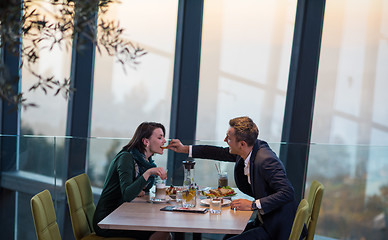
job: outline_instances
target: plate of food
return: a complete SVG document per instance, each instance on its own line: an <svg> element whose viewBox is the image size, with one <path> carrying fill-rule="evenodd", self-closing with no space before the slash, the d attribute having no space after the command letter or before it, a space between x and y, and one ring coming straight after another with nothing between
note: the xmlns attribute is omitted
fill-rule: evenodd
<svg viewBox="0 0 388 240"><path fill-rule="evenodd" d="M218 197L222 197L222 198L226 197L230 197L236 195L236 193L233 189L228 186L226 187L210 189L205 191L201 191L201 195L207 197L207 198Z"/></svg>
<svg viewBox="0 0 388 240"><path fill-rule="evenodd" d="M221 204L222 206L226 206L230 204L231 202L231 200L227 199L225 199L221 198ZM211 199L203 199L199 202L201 202L201 204L206 206L210 206L210 203Z"/></svg>
<svg viewBox="0 0 388 240"><path fill-rule="evenodd" d="M176 198L176 194L177 190L181 190L184 188L181 186L174 186L172 185L166 189L166 193L170 198L174 199Z"/></svg>

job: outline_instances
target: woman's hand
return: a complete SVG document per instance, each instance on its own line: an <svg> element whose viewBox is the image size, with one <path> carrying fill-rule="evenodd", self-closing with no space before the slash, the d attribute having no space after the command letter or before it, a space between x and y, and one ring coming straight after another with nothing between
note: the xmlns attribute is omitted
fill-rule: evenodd
<svg viewBox="0 0 388 240"><path fill-rule="evenodd" d="M167 147L167 148L176 152L183 153L189 153L189 146L183 145L179 139L172 139L169 143Z"/></svg>
<svg viewBox="0 0 388 240"><path fill-rule="evenodd" d="M250 211L251 209L251 207L252 201L250 201L246 199L235 199L237 200L233 200L230 205L231 209L233 209L241 211Z"/></svg>
<svg viewBox="0 0 388 240"><path fill-rule="evenodd" d="M150 175L155 175L160 176L160 178L164 180L167 179L167 172L163 169L165 168L159 167L155 167L157 168L151 168L146 171L143 175L143 176L145 179L147 181Z"/></svg>

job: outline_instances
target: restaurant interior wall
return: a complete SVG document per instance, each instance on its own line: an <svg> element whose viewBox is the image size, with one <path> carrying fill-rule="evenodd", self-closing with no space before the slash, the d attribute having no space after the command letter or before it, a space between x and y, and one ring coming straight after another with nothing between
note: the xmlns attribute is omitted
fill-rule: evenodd
<svg viewBox="0 0 388 240"><path fill-rule="evenodd" d="M386 94L388 73L385 66L388 61L388 0L356 1L345 0L337 1L327 0L326 5L314 116L307 173L306 190L313 179L321 181L326 187L323 204L316 234L339 239L384 239L388 226L388 198L387 194L388 152L386 143L388 139L388 111L384 104L388 100ZM250 115L259 125L261 138L270 142L271 147L278 153L281 145L280 141L296 7L296 0L264 2L250 1L238 2L230 1L206 1L204 7L201 69L196 137L202 143L222 145L228 119L238 115ZM79 139L88 143L87 172L91 175L96 195L100 192L106 166L115 154L128 140L139 123L146 120L162 122L169 130L172 93L175 35L178 1L134 1L125 1L125 8L112 8L112 15L122 17L121 23L128 24L129 38L137 42L149 52L142 60L137 70L128 70L126 76L120 66L108 57L96 55L91 127L91 138ZM66 160L62 159L68 139L65 135L67 102L61 98L34 92L28 97L41 106L21 112L20 135L44 135L40 136L1 137L1 142L19 142L18 152L18 174L2 173L1 181L2 191L12 189L17 192L16 216L14 227L16 231L15 239L35 239L29 205L30 198L41 189L49 188L54 197L59 223L63 225L65 202L63 185ZM68 74L70 70L70 54L65 52L43 55L46 63L39 65L39 71L51 71L60 76ZM202 184L213 184L208 173L198 169L213 169L213 161L198 162L197 179ZM28 89L31 78L22 68L22 90ZM135 13L126 15L121 12L127 9L146 9L140 16ZM252 109L243 110L242 105L251 98L246 95L254 95ZM167 166L167 155L157 156L157 161L162 166ZM222 164L232 180L233 164ZM239 22L239 17L254 17L255 21ZM135 21L142 18L154 21ZM62 62L52 66L49 62ZM264 12L258 15L256 9Z"/></svg>

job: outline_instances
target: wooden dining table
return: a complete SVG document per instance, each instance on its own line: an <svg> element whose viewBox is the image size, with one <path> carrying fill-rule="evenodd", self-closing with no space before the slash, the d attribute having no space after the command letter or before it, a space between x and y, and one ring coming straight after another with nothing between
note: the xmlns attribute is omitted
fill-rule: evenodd
<svg viewBox="0 0 388 240"><path fill-rule="evenodd" d="M130 202L126 202L121 205L104 219L98 223L98 227L105 229L130 230L142 230L153 231L176 232L203 233L226 234L240 234L245 228L252 214L252 211L239 211L231 209L229 205L222 207L221 214L214 214L209 212L205 213L197 213L166 211L159 210L167 205L178 205L173 199L167 203L152 203L148 201L149 197L145 197L137 198ZM197 198L197 207L205 208L209 206L201 206L201 199Z"/></svg>

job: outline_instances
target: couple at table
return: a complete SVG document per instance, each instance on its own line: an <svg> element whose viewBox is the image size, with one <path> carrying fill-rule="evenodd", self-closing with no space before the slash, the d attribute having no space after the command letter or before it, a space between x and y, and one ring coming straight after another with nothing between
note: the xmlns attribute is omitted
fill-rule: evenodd
<svg viewBox="0 0 388 240"><path fill-rule="evenodd" d="M224 239L288 239L292 226L297 206L294 196L294 190L286 175L284 166L276 155L264 141L257 139L259 131L255 123L248 117L239 117L230 120L226 136L224 140L229 146L225 148L212 146L184 146L179 139L172 139L166 148L181 153L187 153L190 157L235 162L234 176L237 187L244 193L254 198L254 201L239 199L232 201L231 207L239 211L254 210L258 211L255 221L249 223L243 233L235 236L226 235ZM124 202L129 202L138 196L141 196L152 187L156 175L165 180L167 176L166 170L156 166L152 159L154 153L163 154L162 146L166 143L164 125L157 123L143 122L137 129L132 139L116 156L109 168L102 193L96 208L93 224L97 235L108 237L121 236L134 237L138 239L171 239L171 234L163 232L128 231L100 229L96 224Z"/></svg>

